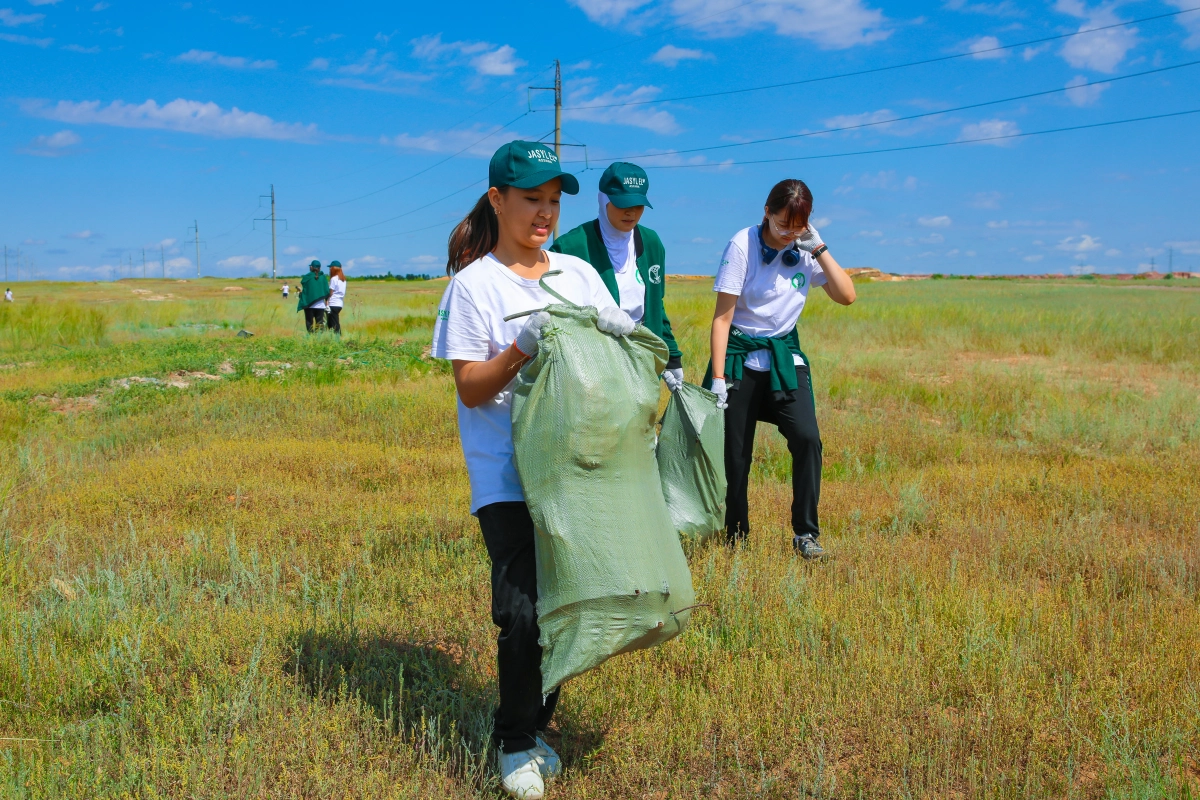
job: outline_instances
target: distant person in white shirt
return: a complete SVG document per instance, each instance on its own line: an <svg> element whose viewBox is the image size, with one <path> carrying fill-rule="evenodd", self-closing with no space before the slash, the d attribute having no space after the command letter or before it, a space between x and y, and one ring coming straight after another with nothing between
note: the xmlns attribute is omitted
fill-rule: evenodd
<svg viewBox="0 0 1200 800"><path fill-rule="evenodd" d="M727 482L726 528L730 545L740 541L750 533L747 491L757 420L775 424L792 454L792 521L794 550L806 560L825 555L819 542L818 508L822 465L822 444L816 418L809 359L801 351L796 326L812 287L821 285L832 300L846 306L857 298L852 281L834 259L810 222L814 198L801 180L788 179L775 184L768 196L761 222L736 233L725 248L713 287L718 294L711 333L710 385L725 413L725 462Z"/></svg>
<svg viewBox="0 0 1200 800"><path fill-rule="evenodd" d="M282 298L286 300L289 296L289 285L286 281L282 286Z"/></svg>
<svg viewBox="0 0 1200 800"><path fill-rule="evenodd" d="M5 295L4 293L4 298L6 302L14 302L13 294L11 288L6 288Z"/></svg>
<svg viewBox="0 0 1200 800"><path fill-rule="evenodd" d="M340 314L344 305L344 298L347 284L342 267L339 261L335 260L329 264L329 281L330 295L327 302L328 310L326 325L328 330L340 335L341 331L340 322Z"/></svg>
<svg viewBox="0 0 1200 800"><path fill-rule="evenodd" d="M636 324L617 304L595 269L577 257L542 250L558 219L561 194L577 194L580 185L574 175L563 173L554 151L542 143L515 141L501 147L490 160L488 191L450 235L447 271L452 277L439 305L432 340L432 357L451 360L458 398L457 417L471 490L470 512L477 517L491 563L492 618L499 629L497 644L498 705L493 725L501 785L510 796L536 800L544 797L544 781L562 771L559 757L538 735L550 722L560 691L542 697L540 667L542 652L536 606L538 594L534 527L514 460L511 413L511 385L519 369L539 352L542 330L551 319L545 310L510 320L505 317L556 302L538 283L552 269L552 287L570 302L599 309L597 328L617 337L632 333Z"/></svg>

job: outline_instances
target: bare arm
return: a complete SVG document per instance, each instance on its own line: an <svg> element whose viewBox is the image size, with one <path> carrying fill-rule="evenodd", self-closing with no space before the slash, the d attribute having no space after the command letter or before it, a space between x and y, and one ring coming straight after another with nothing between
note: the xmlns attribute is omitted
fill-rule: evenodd
<svg viewBox="0 0 1200 800"><path fill-rule="evenodd" d="M816 260L821 267L826 277L826 282L823 287L828 296L836 302L848 306L856 300L856 292L851 278L836 261L827 249Z"/></svg>
<svg viewBox="0 0 1200 800"><path fill-rule="evenodd" d="M738 296L718 291L715 310L710 335L710 342L712 362L712 374L714 378L725 378L724 371L728 341L733 316Z"/></svg>
<svg viewBox="0 0 1200 800"><path fill-rule="evenodd" d="M453 360L452 364L456 387L460 398L466 407L474 408L493 398L505 388L528 358L513 346L509 347L488 361Z"/></svg>

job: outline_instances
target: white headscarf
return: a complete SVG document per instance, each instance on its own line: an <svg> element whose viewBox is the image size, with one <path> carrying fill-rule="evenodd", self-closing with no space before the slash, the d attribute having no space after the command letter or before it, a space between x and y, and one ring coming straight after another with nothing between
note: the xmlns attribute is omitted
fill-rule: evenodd
<svg viewBox="0 0 1200 800"><path fill-rule="evenodd" d="M603 193L599 193L599 225L602 239L604 243L614 270L619 273L623 273L631 266L636 264L636 252L633 231L626 233L615 228L609 221L606 208L609 203L609 197Z"/></svg>

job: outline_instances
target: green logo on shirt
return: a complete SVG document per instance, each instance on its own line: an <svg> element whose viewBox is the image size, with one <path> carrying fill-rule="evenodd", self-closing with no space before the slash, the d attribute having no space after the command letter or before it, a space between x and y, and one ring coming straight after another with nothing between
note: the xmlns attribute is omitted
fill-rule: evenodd
<svg viewBox="0 0 1200 800"><path fill-rule="evenodd" d="M791 280L792 286L798 291L802 291L806 284L806 278L803 273L796 273Z"/></svg>
<svg viewBox="0 0 1200 800"><path fill-rule="evenodd" d="M661 265L651 265L648 271L649 278L651 283L657 284L661 283Z"/></svg>
<svg viewBox="0 0 1200 800"><path fill-rule="evenodd" d="M437 312L437 318L440 320L448 320L449 316L449 312L448 309L439 309Z"/></svg>

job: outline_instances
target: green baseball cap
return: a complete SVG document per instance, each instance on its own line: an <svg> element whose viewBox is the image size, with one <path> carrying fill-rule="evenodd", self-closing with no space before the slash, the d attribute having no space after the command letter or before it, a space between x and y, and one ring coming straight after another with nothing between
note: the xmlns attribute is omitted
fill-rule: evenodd
<svg viewBox="0 0 1200 800"><path fill-rule="evenodd" d="M311 268L315 267L319 269L321 267L321 263L317 260L313 260L310 264L309 267Z"/></svg>
<svg viewBox="0 0 1200 800"><path fill-rule="evenodd" d="M645 170L634 164L626 162L615 162L604 171L599 182L599 190L609 198L609 202L615 207L623 209L639 206L653 207L647 199L649 181Z"/></svg>
<svg viewBox="0 0 1200 800"><path fill-rule="evenodd" d="M335 260L330 262L329 266L332 267L337 267L341 268L342 266L340 262L340 261Z"/></svg>
<svg viewBox="0 0 1200 800"><path fill-rule="evenodd" d="M574 175L562 171L558 157L552 148L542 143L516 140L508 143L499 148L492 157L489 167L489 186L499 188L510 186L525 189L534 188L556 178L561 179L562 192L575 196L579 190L578 181Z"/></svg>

